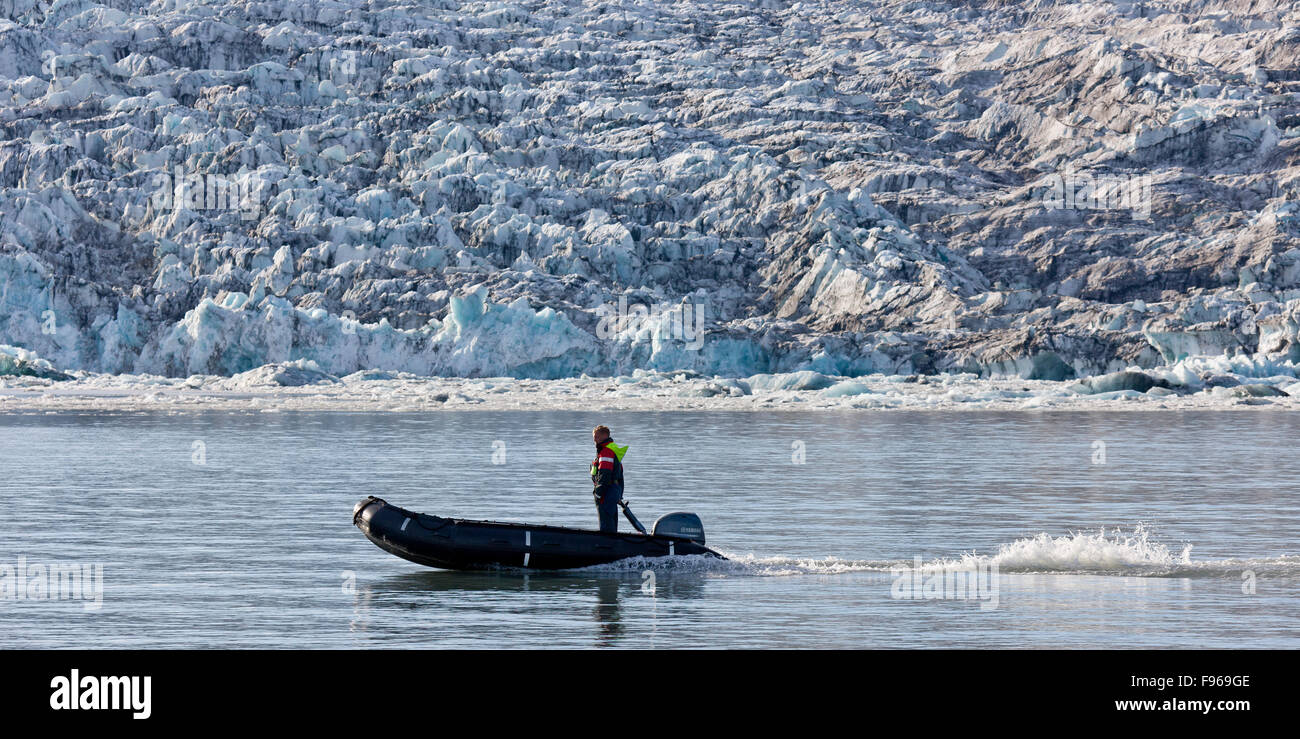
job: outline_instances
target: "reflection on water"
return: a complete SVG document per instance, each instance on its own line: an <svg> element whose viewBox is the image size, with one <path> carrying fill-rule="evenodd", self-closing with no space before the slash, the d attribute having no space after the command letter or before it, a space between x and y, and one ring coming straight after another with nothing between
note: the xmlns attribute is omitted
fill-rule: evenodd
<svg viewBox="0 0 1300 739"><path fill-rule="evenodd" d="M567 603L574 613L590 613L592 646L616 646L627 631L624 621L624 604L631 600L639 604L651 603L652 616L659 600L689 600L706 598L709 579L702 573L585 572L581 571L551 572L503 571L489 572L457 572L437 570L421 570L375 578L356 588L353 599L353 618L349 628L355 633L366 632L368 624L378 617L375 611L407 612L417 610L433 611L450 607L472 596L498 597L506 594L545 597L552 603Z"/></svg>
<svg viewBox="0 0 1300 739"><path fill-rule="evenodd" d="M619 593L622 583L606 578L598 579L595 586L596 602L593 610L595 621L599 627L597 631L598 637L597 646L611 646L615 644L623 631L620 621L619 600Z"/></svg>
<svg viewBox="0 0 1300 739"><path fill-rule="evenodd" d="M427 569L379 577L369 582L366 587L375 594L394 596L392 600L402 600L411 595L465 591L481 591L546 593L561 591L566 593L631 591L661 598L703 598L706 580L704 573L655 573L652 586L641 572L587 572L580 570L531 572L522 570L504 571L460 572L444 570Z"/></svg>

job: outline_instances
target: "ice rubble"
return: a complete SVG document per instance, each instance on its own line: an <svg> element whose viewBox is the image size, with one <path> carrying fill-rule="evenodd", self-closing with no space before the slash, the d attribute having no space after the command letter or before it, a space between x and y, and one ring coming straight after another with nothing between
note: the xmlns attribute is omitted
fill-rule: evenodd
<svg viewBox="0 0 1300 739"><path fill-rule="evenodd" d="M714 402L757 402L757 397L888 405L891 386L865 377L976 376L956 395L985 398L977 383L1058 382L1034 402L1075 395L1156 398L1216 391L1267 400L1258 384L1281 390L1300 359L1300 97L1298 16L1285 0L1040 2L975 8L941 3L703 0L688 2L553 0L379 4L350 0L315 3L8 0L0 9L0 342L34 353L2 365L50 370L186 378L199 375L320 388L368 371L378 383L416 376L559 378L689 370L690 396ZM1146 208L1046 207L1043 184L1058 176L1149 180ZM647 307L638 320L601 330L611 305ZM704 341L686 331L703 315Z"/></svg>
<svg viewBox="0 0 1300 739"><path fill-rule="evenodd" d="M38 375L0 376L0 410L7 412L48 412L56 410L181 411L194 409L256 411L313 411L324 410L417 412L450 409L513 410L679 410L790 411L916 410L929 411L988 410L1042 411L1046 410L1279 409L1300 410L1300 383L1292 373L1253 377L1236 374L1222 364L1196 375L1206 365L1182 365L1148 373L1134 369L1108 376L1088 387L1044 380L982 378L973 374L830 376L808 371L730 378L706 375L687 370L659 371L638 370L627 376L530 379L507 377L425 377L403 372L372 369L337 377L312 359L267 364L232 376L197 374L185 378L156 375L114 375L80 372L61 380ZM1164 377L1182 376L1188 384L1172 382Z"/></svg>

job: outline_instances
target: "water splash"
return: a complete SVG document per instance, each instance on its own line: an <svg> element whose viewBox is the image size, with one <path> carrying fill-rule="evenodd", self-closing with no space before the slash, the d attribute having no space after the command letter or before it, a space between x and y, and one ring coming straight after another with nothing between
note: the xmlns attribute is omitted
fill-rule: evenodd
<svg viewBox="0 0 1300 739"><path fill-rule="evenodd" d="M954 562L946 562L949 566L995 565L1003 572L1113 572L1129 570L1159 570L1194 566L1191 557L1192 545L1187 543L1177 555L1166 545L1152 540L1150 531L1145 524L1138 524L1130 535L1117 528L1109 533L1103 528L1093 533L1079 531L1055 538L1046 533L1000 545L995 555L984 557L971 553Z"/></svg>
<svg viewBox="0 0 1300 739"><path fill-rule="evenodd" d="M1128 534L1121 529L1072 532L1058 536L1042 533L999 545L995 553L983 556L972 551L955 558L943 558L921 563L922 572L995 566L1003 573L1042 573L1066 575L1111 575L1157 577L1236 577L1248 570L1259 576L1300 576L1300 556L1288 555L1277 557L1193 561L1191 543L1173 548L1156 540L1147 524L1139 524ZM586 568L581 571L602 572L637 572L644 571L697 573L721 576L770 576L831 575L915 569L915 560L851 560L830 556L822 558L767 556L721 552L729 558L722 560L702 555L685 555L657 558L633 558Z"/></svg>

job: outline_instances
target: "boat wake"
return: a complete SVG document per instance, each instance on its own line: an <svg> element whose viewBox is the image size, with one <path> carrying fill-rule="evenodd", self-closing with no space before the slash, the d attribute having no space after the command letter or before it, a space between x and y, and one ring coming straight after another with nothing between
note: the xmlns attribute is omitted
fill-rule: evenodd
<svg viewBox="0 0 1300 739"><path fill-rule="evenodd" d="M1002 545L991 555L965 554L960 557L922 564L922 569L967 569L996 566L999 572L1014 573L1093 574L1161 577L1240 577L1244 571L1252 571L1257 575L1300 575L1300 556L1205 560L1193 560L1191 543L1175 549L1154 540L1147 526L1139 523L1130 534L1120 530L1079 531L1056 537L1043 533Z"/></svg>
<svg viewBox="0 0 1300 739"><path fill-rule="evenodd" d="M1001 545L992 554L967 553L960 556L919 562L921 572L932 572L997 568L998 573L1021 574L1110 575L1150 577L1241 577L1248 571L1260 576L1300 576L1300 556L1288 555L1276 557L1205 560L1192 559L1192 544L1172 548L1153 539L1147 526L1140 524L1128 533L1118 529L1074 532L1059 536L1042 533ZM697 573L722 576L767 576L834 575L855 573L911 571L917 568L917 560L853 560L834 557L803 558L734 553L721 550L727 560L698 555L655 558L633 558L581 570L600 572L623 572L644 571Z"/></svg>
<svg viewBox="0 0 1300 739"><path fill-rule="evenodd" d="M782 576L816 574L843 574L855 572L887 572L895 563L884 561L844 560L835 557L817 558L759 557L752 554L739 554L718 550L729 559L724 560L704 555L683 555L653 558L637 557L575 570L583 572L637 572L648 570L659 572L673 572L747 576Z"/></svg>

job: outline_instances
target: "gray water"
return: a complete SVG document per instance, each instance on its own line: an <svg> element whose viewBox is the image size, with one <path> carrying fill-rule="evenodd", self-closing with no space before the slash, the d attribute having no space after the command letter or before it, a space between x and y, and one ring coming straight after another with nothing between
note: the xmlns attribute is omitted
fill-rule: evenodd
<svg viewBox="0 0 1300 739"><path fill-rule="evenodd" d="M1296 445L1300 415L1279 412L1133 413L582 413L470 411L422 414L346 413L113 413L0 415L0 648L706 647L1298 647L1300 499ZM626 445L627 497L645 522L671 510L692 510L703 516L710 545L732 559L726 563L685 557L561 573L459 573L423 568L380 551L350 524L352 505L370 493L412 510L450 516L595 527L589 480L590 427L607 422ZM999 566L990 579L997 598L895 598L899 567L958 559L967 553ZM102 602L53 598L16 585L20 565L102 565Z"/></svg>

